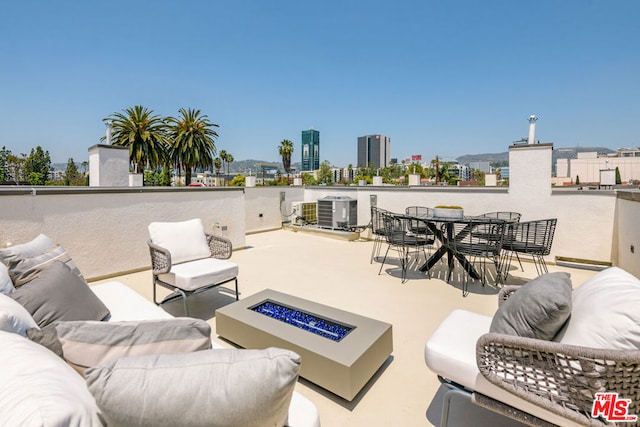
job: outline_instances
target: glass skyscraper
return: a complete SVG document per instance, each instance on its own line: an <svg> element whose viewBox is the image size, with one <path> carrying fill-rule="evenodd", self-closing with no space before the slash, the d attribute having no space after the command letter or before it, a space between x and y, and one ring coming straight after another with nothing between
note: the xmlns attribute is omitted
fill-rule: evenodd
<svg viewBox="0 0 640 427"><path fill-rule="evenodd" d="M309 171L318 170L320 165L319 156L319 131L312 129L302 131L302 162L301 171Z"/></svg>

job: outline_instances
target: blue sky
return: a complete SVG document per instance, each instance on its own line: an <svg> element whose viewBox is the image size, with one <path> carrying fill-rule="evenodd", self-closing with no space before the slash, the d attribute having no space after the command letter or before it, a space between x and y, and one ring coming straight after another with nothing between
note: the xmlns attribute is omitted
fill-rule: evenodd
<svg viewBox="0 0 640 427"><path fill-rule="evenodd" d="M536 139L554 143L555 148L579 146L639 147L640 83L640 0L607 0L473 1L453 0L391 1L171 1L30 1L3 2L0 26L0 144L18 155L38 145L49 151L54 162L88 160L88 147L99 143L106 130L102 118L140 103L161 116L178 115L178 108L198 108L220 127L216 146L233 154L236 159L279 160L277 146L283 138L294 141L293 162L300 161L301 130L312 128L320 131L320 158L340 167L356 162L356 137L380 133L391 137L392 157L404 158L413 154L450 159L466 154L506 151L512 142L528 135L528 115L538 115Z"/></svg>

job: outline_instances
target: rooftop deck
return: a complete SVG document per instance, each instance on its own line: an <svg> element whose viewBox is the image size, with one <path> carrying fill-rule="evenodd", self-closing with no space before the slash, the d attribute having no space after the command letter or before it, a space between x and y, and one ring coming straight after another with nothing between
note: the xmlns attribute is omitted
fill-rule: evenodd
<svg viewBox="0 0 640 427"><path fill-rule="evenodd" d="M460 308L492 316L497 307L497 288L471 282L469 296L463 299L460 285L448 284L438 276L430 279L413 267L408 273L408 282L401 284L399 266L392 252L380 276L380 262L369 263L373 242L366 240L345 241L289 230L277 230L246 236L246 248L234 252L231 260L240 265L239 286L241 299L266 288L272 289L393 324L394 351L392 355L374 377L352 402L348 402L302 379L295 388L317 405L323 426L439 425L440 411L437 395L440 384L424 363L423 350L426 341L444 317L451 311ZM189 306L192 316L207 319L212 327L214 340L226 347L234 347L215 335L215 309L234 301L233 291L214 289L191 298ZM152 300L151 271L144 271L101 281L118 280ZM512 267L508 284L522 284L536 275L533 263L524 262L524 272ZM549 265L549 271L569 271L575 288L596 272ZM182 316L181 301L171 301L163 307L173 315Z"/></svg>

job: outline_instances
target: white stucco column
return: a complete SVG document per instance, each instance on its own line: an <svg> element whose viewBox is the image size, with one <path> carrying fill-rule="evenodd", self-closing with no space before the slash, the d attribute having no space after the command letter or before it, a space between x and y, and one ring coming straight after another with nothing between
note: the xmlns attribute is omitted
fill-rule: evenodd
<svg viewBox="0 0 640 427"><path fill-rule="evenodd" d="M128 147L99 144L89 148L89 174L90 172L89 185L92 187L127 187L130 185L129 178L129 151Z"/></svg>
<svg viewBox="0 0 640 427"><path fill-rule="evenodd" d="M549 143L547 144L529 144L513 145L509 147L509 193L511 198L515 201L542 203L546 203L551 195L552 189L552 160L553 144Z"/></svg>

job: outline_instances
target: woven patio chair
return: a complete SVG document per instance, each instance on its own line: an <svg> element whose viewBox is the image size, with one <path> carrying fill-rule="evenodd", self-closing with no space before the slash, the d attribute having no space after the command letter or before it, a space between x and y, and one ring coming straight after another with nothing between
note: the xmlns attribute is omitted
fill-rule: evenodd
<svg viewBox="0 0 640 427"><path fill-rule="evenodd" d="M175 298L182 297L185 315L188 316L187 296L233 281L235 282L235 297L238 301L238 265L226 260L232 255L232 244L230 240L221 236L205 233L201 219L180 222L154 222L149 225L150 240L148 242L152 264L153 284L153 300L158 305ZM173 291L171 295L158 303L155 290L158 285Z"/></svg>
<svg viewBox="0 0 640 427"><path fill-rule="evenodd" d="M544 257L550 253L557 223L557 219L552 219L547 219L509 224L505 232L505 236L503 244L503 271L505 275L505 279L514 256L516 257L522 271L523 269L519 254L531 255L537 274L541 275L548 272L548 269Z"/></svg>
<svg viewBox="0 0 640 427"><path fill-rule="evenodd" d="M482 375L491 383L535 405L585 426L599 426L612 425L599 418L592 418L591 413L597 393L606 392L632 398L627 409L627 414L640 414L640 350L620 350L598 349L564 344L559 342L495 333L486 333L478 339L476 346L477 365ZM486 396L476 394L474 402L496 412L512 417L518 412L506 402L499 402ZM500 305L521 286L505 286L498 295ZM548 425L543 421L529 415L530 425ZM623 424L638 426L639 422Z"/></svg>

